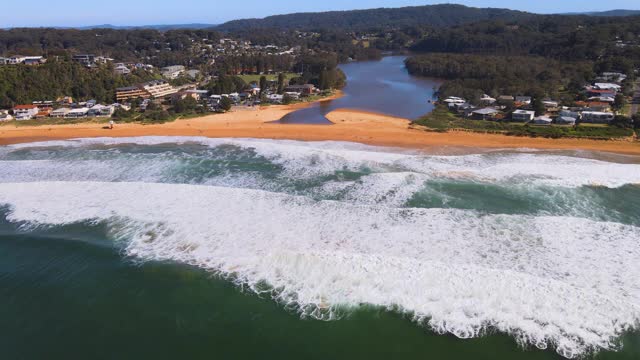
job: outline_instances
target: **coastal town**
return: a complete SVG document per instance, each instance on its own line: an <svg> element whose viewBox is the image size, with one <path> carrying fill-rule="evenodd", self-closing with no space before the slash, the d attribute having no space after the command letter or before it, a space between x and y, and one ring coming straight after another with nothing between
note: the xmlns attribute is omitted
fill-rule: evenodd
<svg viewBox="0 0 640 360"><path fill-rule="evenodd" d="M451 96L442 100L449 110L462 118L477 120L506 121L538 125L563 125L590 124L601 124L608 125L612 123L618 115L632 115L625 111L624 105L629 101L635 103L638 99L626 99L622 91L624 81L627 79L627 75L619 72L605 72L600 74L593 84L585 85L582 93L578 94L586 100L576 100L569 104L564 104L557 100L547 98L535 99L530 96L508 95L501 95L495 98L485 94L476 102L472 103L460 97Z"/></svg>
<svg viewBox="0 0 640 360"><path fill-rule="evenodd" d="M277 74L254 74L258 81L250 81L242 91L217 94L198 87L218 79L211 76L202 77L199 70L194 69L190 70L182 65L174 65L156 69L153 65L138 63L117 63L111 58L89 54L82 54L71 57L73 61L89 69L104 65L111 65L115 75L125 77L139 69L154 74L159 79L124 87L116 88L113 97L115 102L106 104L102 104L93 99L74 99L70 96L64 96L54 99L45 99L35 100L29 104L18 104L9 109L0 109L0 122L55 119L71 119L110 118L119 110L144 112L152 105L156 108L170 109L179 101L189 100L198 108L200 113L229 111L232 107L241 106L248 107L272 104L287 104L300 101L315 96L326 95L331 92L322 91L313 84L290 84L288 78ZM17 55L7 58L0 58L0 64L8 66L35 66L47 63L44 57L23 56ZM221 43L230 44L234 49L237 42L225 38ZM177 79L185 79L187 83L176 85L170 84ZM216 49L224 53L225 47ZM303 74L290 74L290 76L299 76Z"/></svg>

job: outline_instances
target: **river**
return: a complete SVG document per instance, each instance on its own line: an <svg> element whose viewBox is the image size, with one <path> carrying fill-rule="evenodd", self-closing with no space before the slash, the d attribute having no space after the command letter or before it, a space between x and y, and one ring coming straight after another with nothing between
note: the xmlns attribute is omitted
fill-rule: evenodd
<svg viewBox="0 0 640 360"><path fill-rule="evenodd" d="M433 108L432 100L439 83L431 79L415 77L408 74L404 64L405 56L389 56L376 61L354 62L341 65L340 69L347 75L347 86L343 89L344 96L336 100L318 103L304 109L289 114L280 120L281 123L292 124L330 124L325 115L337 109L354 109L374 112L411 119L415 119L430 112Z"/></svg>

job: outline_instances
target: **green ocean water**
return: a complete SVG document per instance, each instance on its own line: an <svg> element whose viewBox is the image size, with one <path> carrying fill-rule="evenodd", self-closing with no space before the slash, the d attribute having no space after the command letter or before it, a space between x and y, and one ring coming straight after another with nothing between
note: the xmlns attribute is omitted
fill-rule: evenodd
<svg viewBox="0 0 640 360"><path fill-rule="evenodd" d="M640 236L640 166L636 158L590 154L531 152L475 152L464 155L422 154L343 143L305 143L278 141L155 138L143 139L69 141L0 148L0 343L5 359L250 359L265 358L300 359L562 359L556 351L558 340L595 347L598 359L640 359L639 311L640 307ZM547 351L538 349L528 341L541 331L548 335ZM597 349L611 325L613 350ZM447 324L444 333L428 321L436 319ZM469 329L480 331L466 340ZM552 303L558 311L541 304Z"/></svg>

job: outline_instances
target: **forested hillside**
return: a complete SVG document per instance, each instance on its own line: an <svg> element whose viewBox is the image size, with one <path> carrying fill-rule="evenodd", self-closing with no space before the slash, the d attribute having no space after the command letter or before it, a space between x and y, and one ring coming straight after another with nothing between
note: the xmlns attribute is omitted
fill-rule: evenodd
<svg viewBox="0 0 640 360"><path fill-rule="evenodd" d="M333 29L355 30L406 27L404 26L426 25L436 27L445 27L492 19L500 19L508 21L528 18L536 15L513 10L489 8L476 8L449 4L412 7L371 9L367 10L337 11L317 13L302 13L272 16L261 19L249 19L230 21L215 28L222 31L232 31L263 28L292 29L306 30Z"/></svg>
<svg viewBox="0 0 640 360"><path fill-rule="evenodd" d="M52 60L41 66L0 66L0 108L10 108L17 104L26 103L38 100L51 100L61 96L71 96L77 99L95 99L103 103L111 103L115 101L115 88L127 86L153 79L153 75L144 71L136 71L126 77L115 75L111 66L106 65L96 69L88 69L74 62L61 60L60 61Z"/></svg>

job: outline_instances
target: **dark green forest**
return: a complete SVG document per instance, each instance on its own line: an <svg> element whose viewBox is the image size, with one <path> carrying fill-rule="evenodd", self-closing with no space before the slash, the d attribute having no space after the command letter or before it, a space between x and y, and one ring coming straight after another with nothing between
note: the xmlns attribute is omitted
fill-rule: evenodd
<svg viewBox="0 0 640 360"><path fill-rule="evenodd" d="M94 99L103 103L111 103L115 101L115 88L127 86L154 79L154 75L145 71L138 70L125 77L115 75L111 66L106 65L96 69L88 69L76 63L69 61L60 61L52 60L41 66L0 66L0 108L8 108L20 103L30 103L37 100L53 100L61 96L71 96L75 99Z"/></svg>

